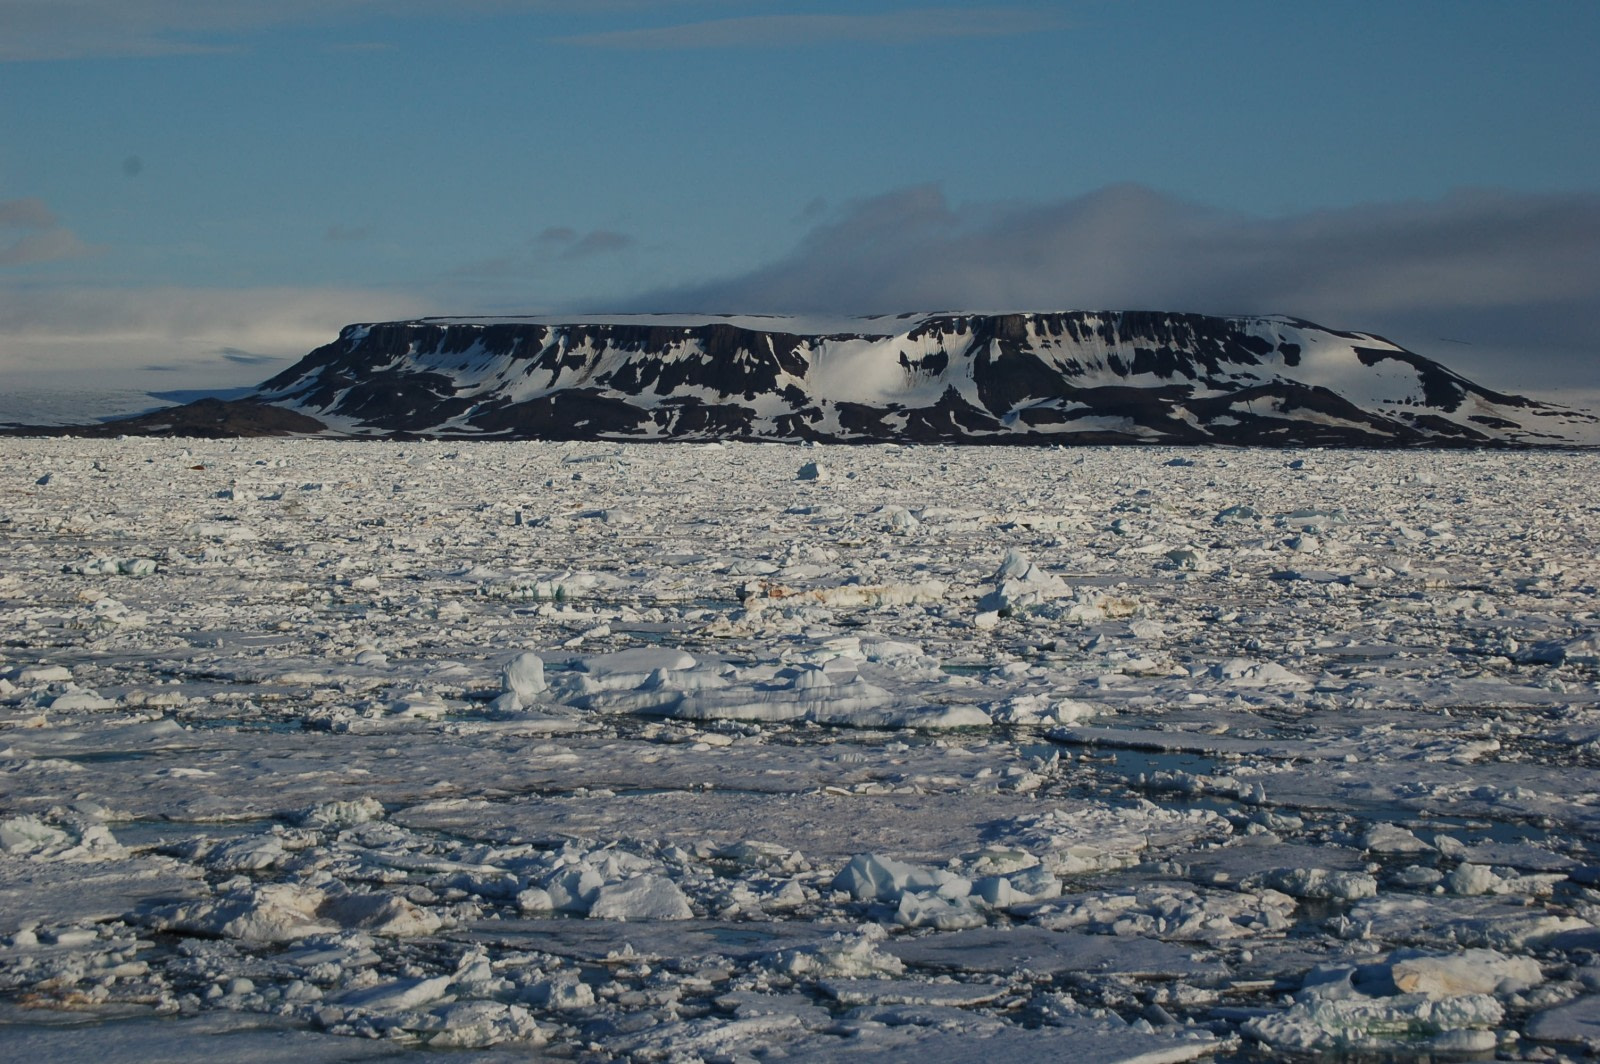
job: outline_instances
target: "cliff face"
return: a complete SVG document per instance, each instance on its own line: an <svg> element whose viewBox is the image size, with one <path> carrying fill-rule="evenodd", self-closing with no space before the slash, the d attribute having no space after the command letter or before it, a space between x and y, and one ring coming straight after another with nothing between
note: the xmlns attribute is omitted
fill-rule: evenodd
<svg viewBox="0 0 1600 1064"><path fill-rule="evenodd" d="M1074 312L994 315L938 314L811 324L794 319L636 316L567 323L540 319L433 319L354 326L263 386L255 400L309 415L344 433L492 438L1005 442L1143 442L1305 445L1408 445L1563 444L1593 430L1594 418L1479 387L1442 366L1373 335L1330 330L1292 318L1229 318L1150 312Z"/></svg>

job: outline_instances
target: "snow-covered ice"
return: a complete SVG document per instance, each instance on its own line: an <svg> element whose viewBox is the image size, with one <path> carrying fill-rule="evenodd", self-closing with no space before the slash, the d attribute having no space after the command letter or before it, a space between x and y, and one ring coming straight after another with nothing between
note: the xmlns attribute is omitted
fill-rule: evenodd
<svg viewBox="0 0 1600 1064"><path fill-rule="evenodd" d="M1338 1053L1556 1058L1600 1049L1600 501L1600 454L1305 451L786 446L8 440L0 488L0 1044L43 1058L181 1059L195 1036L225 1036L229 1059L362 1059L375 1047L591 1060L972 1057L1154 1061Z"/></svg>

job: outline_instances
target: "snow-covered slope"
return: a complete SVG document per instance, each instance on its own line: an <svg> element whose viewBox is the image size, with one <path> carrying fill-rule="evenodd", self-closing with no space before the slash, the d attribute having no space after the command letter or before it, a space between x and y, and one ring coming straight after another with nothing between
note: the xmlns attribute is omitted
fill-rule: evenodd
<svg viewBox="0 0 1600 1064"><path fill-rule="evenodd" d="M848 441L1129 442L1276 444L1563 444L1600 442L1596 417L1481 388L1444 367L1374 335L1336 331L1288 317L1227 318L1159 312L1069 312L1013 314L920 314L828 321L773 317L620 316L575 322L544 318L442 318L349 326L337 339L262 386L258 399L310 415L343 432L492 438L747 439Z"/></svg>

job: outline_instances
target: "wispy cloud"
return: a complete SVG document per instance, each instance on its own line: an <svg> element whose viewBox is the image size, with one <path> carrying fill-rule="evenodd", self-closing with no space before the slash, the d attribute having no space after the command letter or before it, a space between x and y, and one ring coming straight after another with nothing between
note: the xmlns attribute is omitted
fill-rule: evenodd
<svg viewBox="0 0 1600 1064"><path fill-rule="evenodd" d="M1377 332L1506 387L1519 387L1518 373L1547 380L1593 382L1600 351L1594 308L1600 305L1600 194L1540 195L1468 190L1434 201L1375 204L1271 219L1220 211L1174 199L1139 185L1118 185L1076 198L1041 204L950 204L937 186L917 186L851 204L812 230L788 256L763 268L727 280L654 293L630 302L637 309L879 313L925 309L1151 309L1221 313L1288 313L1333 326Z"/></svg>
<svg viewBox="0 0 1600 1064"><path fill-rule="evenodd" d="M0 62L65 60L104 57L152 57L223 52L236 48L239 35L277 26L339 23L374 16L396 17L445 14L455 16L518 12L582 13L651 9L663 6L665 0L0 0ZM369 48L375 45L359 41L342 47Z"/></svg>
<svg viewBox="0 0 1600 1064"><path fill-rule="evenodd" d="M0 61L42 61L104 56L143 57L201 53L221 50L220 46L205 39L208 35L233 32L276 22L264 6L252 3L229 4L218 0L92 0L0 0ZM304 11L307 6L297 0L286 0L285 9Z"/></svg>
<svg viewBox="0 0 1600 1064"><path fill-rule="evenodd" d="M456 268L450 275L454 277L501 278L536 277L547 273L554 262L572 263L620 253L635 247L638 242L635 236L611 230L599 229L581 232L571 226L549 226L527 241L531 254L524 250L487 257Z"/></svg>
<svg viewBox="0 0 1600 1064"><path fill-rule="evenodd" d="M878 14L779 14L736 17L653 27L616 30L556 38L563 43L592 47L637 50L774 47L787 47L843 42L896 45L936 38L966 38L1012 36L1061 26L1057 17L1026 9L945 7L941 8L916 8Z"/></svg>
<svg viewBox="0 0 1600 1064"><path fill-rule="evenodd" d="M43 201L37 198L0 201L0 267L20 266L88 257L99 254L103 249L87 244L65 227Z"/></svg>

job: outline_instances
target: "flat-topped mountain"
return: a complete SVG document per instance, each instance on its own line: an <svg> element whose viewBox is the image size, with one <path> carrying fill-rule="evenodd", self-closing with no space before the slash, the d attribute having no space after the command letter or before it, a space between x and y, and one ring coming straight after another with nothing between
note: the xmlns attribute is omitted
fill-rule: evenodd
<svg viewBox="0 0 1600 1064"><path fill-rule="evenodd" d="M239 406L241 421L302 433L308 422L264 417L263 406L313 419L333 434L497 439L774 440L843 442L1098 443L1403 446L1563 445L1600 442L1600 418L1488 389L1376 335L1334 330L1289 317L1230 317L1127 311L993 314L918 314L824 322L796 318L638 315L569 320L546 318L437 318L349 326L334 340L267 382ZM162 410L118 431L157 431L172 412ZM226 432L228 417L206 412L206 426Z"/></svg>
<svg viewBox="0 0 1600 1064"><path fill-rule="evenodd" d="M1374 335L1333 330L1287 317L1223 317L1149 312L938 314L816 322L793 318L626 316L588 320L444 318L354 326L260 388L259 400L316 418L341 433L498 438L688 440L710 439L934 442L1132 442L1338 445L1566 443L1593 427L1594 418L1480 387L1440 365Z"/></svg>

